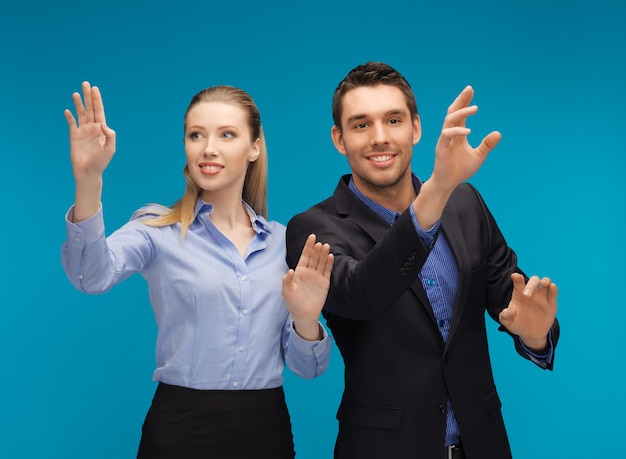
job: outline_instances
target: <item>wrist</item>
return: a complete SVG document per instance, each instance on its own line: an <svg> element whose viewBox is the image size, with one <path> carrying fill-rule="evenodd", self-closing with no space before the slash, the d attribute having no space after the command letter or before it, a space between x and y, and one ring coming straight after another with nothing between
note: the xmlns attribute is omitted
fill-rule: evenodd
<svg viewBox="0 0 626 459"><path fill-rule="evenodd" d="M541 339L536 339L525 337L520 337L520 339L525 346L530 350L537 353L541 353L548 350L548 340L547 336Z"/></svg>
<svg viewBox="0 0 626 459"><path fill-rule="evenodd" d="M316 320L313 321L309 320L296 320L294 317L293 322L293 327L297 335L303 339L309 341L318 341L322 339L323 335L318 321Z"/></svg>
<svg viewBox="0 0 626 459"><path fill-rule="evenodd" d="M413 209L417 220L421 228L427 231L441 218L444 209L454 189L448 190L436 184L432 177L423 184L419 193L413 203Z"/></svg>

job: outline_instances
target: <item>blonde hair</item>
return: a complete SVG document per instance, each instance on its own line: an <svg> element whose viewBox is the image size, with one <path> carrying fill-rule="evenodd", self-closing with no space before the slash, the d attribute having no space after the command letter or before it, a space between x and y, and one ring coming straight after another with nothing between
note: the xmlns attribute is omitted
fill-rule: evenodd
<svg viewBox="0 0 626 459"><path fill-rule="evenodd" d="M185 113L184 120L184 129L186 130L187 115L192 107L203 102L221 102L240 107L246 112L251 133L251 142L260 139L260 155L256 161L249 163L243 187L242 198L257 214L267 218L267 151L259 111L251 97L243 90L230 86L214 86L202 90L193 97ZM181 241L185 236L187 231L194 219L195 207L201 188L193 181L187 164L182 171L186 181L186 187L183 195L170 209L162 210L153 208L140 212L140 216L157 214L157 218L145 219L143 221L146 225L158 227L181 223Z"/></svg>

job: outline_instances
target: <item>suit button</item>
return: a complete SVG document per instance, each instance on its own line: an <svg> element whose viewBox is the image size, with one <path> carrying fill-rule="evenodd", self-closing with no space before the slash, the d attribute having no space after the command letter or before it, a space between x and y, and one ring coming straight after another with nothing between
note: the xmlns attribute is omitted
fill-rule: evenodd
<svg viewBox="0 0 626 459"><path fill-rule="evenodd" d="M445 415L446 413L446 405L442 404L441 403L438 407L438 410L440 414Z"/></svg>

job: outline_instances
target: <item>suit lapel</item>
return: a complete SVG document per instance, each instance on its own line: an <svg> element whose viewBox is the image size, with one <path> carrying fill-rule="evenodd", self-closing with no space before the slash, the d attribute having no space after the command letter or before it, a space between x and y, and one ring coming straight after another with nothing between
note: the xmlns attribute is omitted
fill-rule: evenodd
<svg viewBox="0 0 626 459"><path fill-rule="evenodd" d="M334 195L336 209L339 216L350 216L350 221L354 223L361 228L372 238L374 242L378 242L389 231L390 225L382 219L371 210L359 199L353 193L348 186L350 174L342 177Z"/></svg>

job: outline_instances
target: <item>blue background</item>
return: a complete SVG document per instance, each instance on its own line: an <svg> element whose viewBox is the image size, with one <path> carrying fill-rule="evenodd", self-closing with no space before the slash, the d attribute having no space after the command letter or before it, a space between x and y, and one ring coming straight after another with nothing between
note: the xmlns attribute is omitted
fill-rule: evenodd
<svg viewBox="0 0 626 459"><path fill-rule="evenodd" d="M434 147L447 106L467 83L474 86L480 111L470 122L473 144L494 128L502 132L503 140L471 182L478 186L527 273L550 276L560 286L559 313L563 331L553 373L542 371L515 355L511 342L490 323L489 333L494 369L515 458L607 457L623 435L626 304L624 298L625 111L626 17L623 1L544 1L348 2L321 0L306 3L286 2L135 1L69 2L2 2L0 17L0 132L3 254L0 315L0 458L134 458L145 412L153 395L155 325L143 280L137 275L103 296L88 296L73 289L62 272L58 253L64 238L64 214L73 201L74 184L69 160L67 127L62 112L84 79L102 88L110 126L118 132L118 152L105 174L104 205L108 233L123 224L135 209L148 202L173 203L183 192L182 116L189 100L200 88L226 83L247 89L261 109L270 153L270 218L283 222L331 193L348 163L332 147L330 103L334 87L352 67L369 60L383 60L400 70L414 86L425 132L414 153L414 170L425 179L431 171ZM298 454L300 458L330 458L336 431L335 412L342 390L342 362L336 349L330 370L318 380L304 381L286 372L286 389Z"/></svg>

